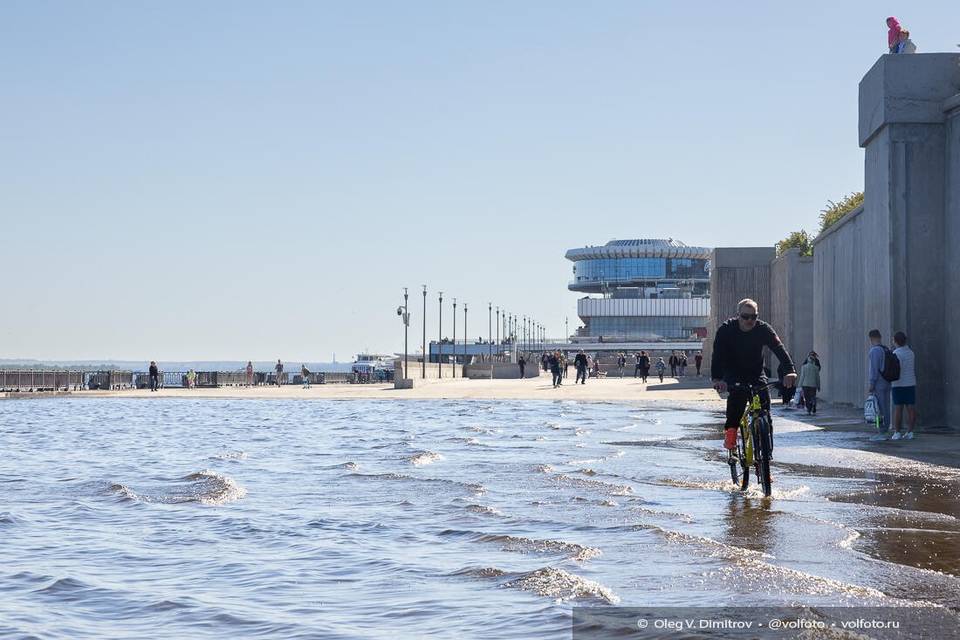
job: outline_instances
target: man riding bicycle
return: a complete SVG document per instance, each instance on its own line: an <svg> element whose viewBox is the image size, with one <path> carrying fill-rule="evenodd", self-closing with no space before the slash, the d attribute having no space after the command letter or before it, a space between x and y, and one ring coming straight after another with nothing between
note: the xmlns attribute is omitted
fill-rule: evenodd
<svg viewBox="0 0 960 640"><path fill-rule="evenodd" d="M714 387L721 393L730 390L727 401L724 446L728 449L736 449L737 430L750 396L749 385L764 385L767 381L763 369L763 346L771 349L785 369L784 387L793 388L797 377L793 362L773 328L768 324L758 319L758 304L750 298L738 302L738 316L730 319L720 326L715 335L711 365L711 374ZM768 391L764 389L760 394L762 406L769 416L770 399Z"/></svg>

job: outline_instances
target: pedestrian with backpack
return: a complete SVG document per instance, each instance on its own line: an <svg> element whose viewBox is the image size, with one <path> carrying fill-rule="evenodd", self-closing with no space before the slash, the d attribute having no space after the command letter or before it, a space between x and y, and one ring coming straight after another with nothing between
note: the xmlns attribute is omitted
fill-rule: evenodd
<svg viewBox="0 0 960 640"><path fill-rule="evenodd" d="M904 332L899 331L894 334L894 343L897 347L893 353L900 363L900 377L892 383L893 413L893 433L890 440L904 439L909 440L913 439L916 420L916 391L915 354L907 343L907 337ZM907 415L907 432L901 432L900 428L902 424L904 411Z"/></svg>
<svg viewBox="0 0 960 640"><path fill-rule="evenodd" d="M882 428L887 430L887 437L892 436L891 405L891 383L899 378L899 361L893 353L882 344L882 335L878 329L872 329L868 334L871 343L871 347L868 353L868 365L869 369L868 382L868 395L873 395L877 402Z"/></svg>

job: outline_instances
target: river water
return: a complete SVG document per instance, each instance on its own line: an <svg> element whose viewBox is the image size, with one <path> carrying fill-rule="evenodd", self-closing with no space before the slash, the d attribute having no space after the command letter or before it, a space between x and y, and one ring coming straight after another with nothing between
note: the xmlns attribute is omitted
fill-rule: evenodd
<svg viewBox="0 0 960 640"><path fill-rule="evenodd" d="M341 401L122 399L55 399L3 402L0 406L0 637L135 638L188 637L366 638L370 637L569 638L571 606L872 605L932 604L960 611L960 474L957 470L856 450L860 435L824 431L777 419L773 500L763 500L754 485L745 495L732 490L718 432L719 415L693 408L552 401Z"/></svg>

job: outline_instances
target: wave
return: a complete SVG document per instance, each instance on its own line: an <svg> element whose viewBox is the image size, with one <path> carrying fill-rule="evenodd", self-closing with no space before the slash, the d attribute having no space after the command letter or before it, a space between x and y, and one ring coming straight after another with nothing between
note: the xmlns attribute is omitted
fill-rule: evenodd
<svg viewBox="0 0 960 640"><path fill-rule="evenodd" d="M443 478L420 478L409 475L390 472L385 473L369 474L355 472L347 475L347 477L375 480L386 480L416 483L425 483L431 485L463 489L477 495L485 493L486 489L482 484L462 482Z"/></svg>
<svg viewBox="0 0 960 640"><path fill-rule="evenodd" d="M110 484L108 490L126 500L147 503L174 504L195 502L212 506L217 506L243 498L247 494L247 490L230 477L210 470L204 470L185 476L167 487L160 487L154 492L139 492L121 483Z"/></svg>
<svg viewBox="0 0 960 640"><path fill-rule="evenodd" d="M496 567L482 567L470 566L447 574L452 577L463 577L499 581L502 588L510 588L534 593L541 596L554 598L559 601L578 600L596 601L608 605L618 604L621 600L613 591L599 583L558 568L549 566L522 573L512 573Z"/></svg>
<svg viewBox="0 0 960 640"><path fill-rule="evenodd" d="M811 574L798 570L772 564L769 560L775 557L763 552L727 544L707 537L677 532L654 525L648 525L643 528L654 531L664 536L669 542L700 547L708 552L709 556L734 561L735 565L722 567L715 571L725 582L729 579L747 579L754 580L759 584L770 585L771 581L787 582L795 591L812 595L830 595L838 593L857 597L886 599L887 595L876 589Z"/></svg>
<svg viewBox="0 0 960 640"><path fill-rule="evenodd" d="M633 493L633 489L628 485L617 485L595 480L574 477L563 474L559 474L551 477L553 481L566 486L595 490L612 495L619 496L629 495Z"/></svg>
<svg viewBox="0 0 960 640"><path fill-rule="evenodd" d="M467 511L480 514L501 516L504 514L495 508L483 505L474 504L470 504L465 507Z"/></svg>
<svg viewBox="0 0 960 640"><path fill-rule="evenodd" d="M443 458L441 454L431 451L419 451L411 456L408 461L415 466L423 466L428 465Z"/></svg>
<svg viewBox="0 0 960 640"><path fill-rule="evenodd" d="M581 562L602 556L602 550L577 543L547 539L537 539L501 534L491 534L480 532L449 529L442 532L440 536L464 538L472 542L498 545L503 551L525 553L550 553L563 555L570 559Z"/></svg>
<svg viewBox="0 0 960 640"><path fill-rule="evenodd" d="M227 451L216 454L210 457L211 460L245 460L248 458L248 454L243 451L235 450L237 451Z"/></svg>
<svg viewBox="0 0 960 640"><path fill-rule="evenodd" d="M678 488L691 489L700 489L736 493L741 494L747 497L764 498L762 489L755 481L750 485L747 491L742 491L729 480L703 480L662 478L654 482L660 485ZM801 485L790 489L785 488L773 487L771 498L775 499L790 500L809 493L810 489L807 485Z"/></svg>
<svg viewBox="0 0 960 640"><path fill-rule="evenodd" d="M608 604L617 604L621 599L608 588L596 582L554 567L545 567L521 575L517 578L504 583L503 587L514 588L535 593L541 596L556 598L562 601L574 599L589 599L598 600Z"/></svg>

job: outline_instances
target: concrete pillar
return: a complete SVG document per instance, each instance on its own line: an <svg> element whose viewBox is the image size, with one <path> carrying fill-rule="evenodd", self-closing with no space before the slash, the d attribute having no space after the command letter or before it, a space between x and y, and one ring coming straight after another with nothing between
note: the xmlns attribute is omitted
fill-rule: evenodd
<svg viewBox="0 0 960 640"><path fill-rule="evenodd" d="M801 256L798 248L791 248L771 263L771 306L768 312L767 319L778 333L785 346L799 369L808 353L813 349L813 258L809 256Z"/></svg>
<svg viewBox="0 0 960 640"><path fill-rule="evenodd" d="M703 350L705 362L705 371L709 371L713 341L717 328L724 322L736 314L736 305L742 298L752 298L759 304L761 319L768 319L771 308L770 285L770 265L775 256L775 249L771 247L752 247L748 248L716 248L711 253L711 293L710 316Z"/></svg>
<svg viewBox="0 0 960 640"><path fill-rule="evenodd" d="M947 157L944 236L945 247L944 266L944 321L943 346L945 361L943 369L943 385L945 408L948 424L960 425L960 273L957 268L960 264L960 94L945 101L946 121L946 151Z"/></svg>
<svg viewBox="0 0 960 640"><path fill-rule="evenodd" d="M870 328L879 328L888 344L894 331L903 330L909 335L918 361L918 403L926 424L946 422L945 384L948 318L956 313L945 304L948 276L953 276L946 258L957 246L949 247L946 203L948 182L947 103L960 89L960 55L952 54L883 55L859 84L859 141L865 149L865 197L862 227L864 270L863 292L864 308L862 333L865 352L867 343L865 335ZM960 351L953 350L952 359L960 358Z"/></svg>

